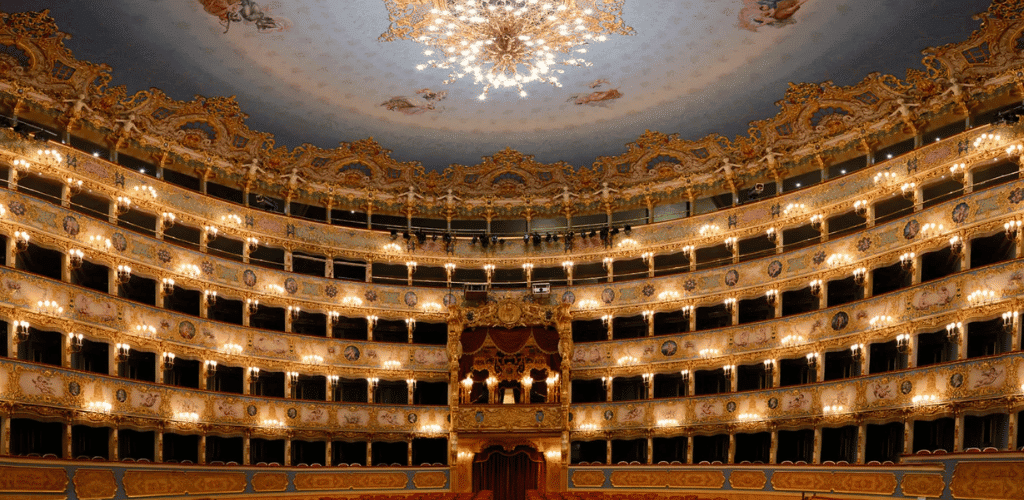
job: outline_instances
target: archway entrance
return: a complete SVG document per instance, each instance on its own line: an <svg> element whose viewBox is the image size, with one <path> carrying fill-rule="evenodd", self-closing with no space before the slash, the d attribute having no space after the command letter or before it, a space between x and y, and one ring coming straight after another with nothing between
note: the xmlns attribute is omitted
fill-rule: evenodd
<svg viewBox="0 0 1024 500"><path fill-rule="evenodd" d="M498 446L493 446L476 455L473 464L473 493L488 489L492 491L494 500L525 500L527 490L543 489L545 464L543 455L536 450L526 446L518 446L510 451Z"/></svg>

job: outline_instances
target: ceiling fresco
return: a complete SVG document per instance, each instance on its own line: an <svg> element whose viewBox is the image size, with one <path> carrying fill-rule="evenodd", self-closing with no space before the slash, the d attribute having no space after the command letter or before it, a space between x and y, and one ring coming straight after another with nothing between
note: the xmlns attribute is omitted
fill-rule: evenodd
<svg viewBox="0 0 1024 500"><path fill-rule="evenodd" d="M62 30L73 35L65 44L80 59L113 66L113 85L125 85L129 93L157 86L174 99L189 100L195 95L236 97L252 128L273 133L279 145L310 143L325 148L373 137L399 161L418 161L431 170L457 163L471 165L508 147L534 155L537 161L589 166L598 156L617 155L646 130L678 134L684 139L698 139L714 132L730 137L746 133L748 122L773 116L789 82L833 81L838 85L853 85L875 70L903 77L907 68L920 68L922 49L967 39L980 24L972 16L987 9L989 0L619 0L622 22L633 30L631 34L611 34L606 41L588 46L587 67L565 67L558 87L536 82L527 85L524 99L515 88L492 89L486 100L477 99L482 88L467 77L446 85L448 70L416 67L427 62L423 46L408 40L383 41L391 26L389 14L429 0L193 0L165 1L5 0L4 12L48 9Z"/></svg>

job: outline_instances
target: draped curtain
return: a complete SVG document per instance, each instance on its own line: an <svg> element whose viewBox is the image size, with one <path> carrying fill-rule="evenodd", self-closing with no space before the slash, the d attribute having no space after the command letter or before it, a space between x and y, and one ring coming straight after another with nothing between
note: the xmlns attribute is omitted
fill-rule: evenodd
<svg viewBox="0 0 1024 500"><path fill-rule="evenodd" d="M508 354L513 354L520 351L532 337L540 350L548 354L557 353L559 336L557 331L540 327L522 327L513 329L499 328L477 328L464 331L461 340L464 354L471 354L480 350L488 337L501 352Z"/></svg>
<svg viewBox="0 0 1024 500"><path fill-rule="evenodd" d="M543 456L537 451L518 447L510 453L497 448L490 449L478 454L473 464L473 489L474 493L484 490L489 490L493 492L493 500L525 500L527 490L536 490L543 482L541 476L543 472Z"/></svg>

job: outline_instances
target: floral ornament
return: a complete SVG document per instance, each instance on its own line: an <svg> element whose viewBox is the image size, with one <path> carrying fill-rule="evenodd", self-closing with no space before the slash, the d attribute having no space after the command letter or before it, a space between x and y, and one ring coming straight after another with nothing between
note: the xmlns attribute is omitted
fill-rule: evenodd
<svg viewBox="0 0 1024 500"><path fill-rule="evenodd" d="M644 296L646 297L650 297L654 294L655 290L654 286L651 284L648 284L644 285L641 291Z"/></svg>
<svg viewBox="0 0 1024 500"><path fill-rule="evenodd" d="M812 260L815 265L819 265L825 261L826 259L826 253L823 251L819 251L814 254Z"/></svg>
<svg viewBox="0 0 1024 500"><path fill-rule="evenodd" d="M372 290L366 290L364 294L364 298L369 302L374 302L376 301L378 297L376 291Z"/></svg>
<svg viewBox="0 0 1024 500"><path fill-rule="evenodd" d="M210 261L202 261L200 267L203 273L207 275L213 275L214 271L214 264Z"/></svg>
<svg viewBox="0 0 1024 500"><path fill-rule="evenodd" d="M327 284L324 289L324 293L327 297L332 298L333 298L337 295L338 291L337 287L336 286L332 284Z"/></svg>
<svg viewBox="0 0 1024 500"><path fill-rule="evenodd" d="M857 241L856 247L858 251L865 252L870 249L871 245L871 241L870 237L864 237Z"/></svg>
<svg viewBox="0 0 1024 500"><path fill-rule="evenodd" d="M951 214L951 218L954 223L961 224L966 221L969 215L970 211L968 203L961 202L954 208Z"/></svg>
<svg viewBox="0 0 1024 500"><path fill-rule="evenodd" d="M16 215L21 216L25 214L26 208L24 204L18 201L12 201L9 206L9 210Z"/></svg>
<svg viewBox="0 0 1024 500"><path fill-rule="evenodd" d="M684 282L683 288L688 292L690 292L696 289L697 285L695 280L693 279L689 279Z"/></svg>
<svg viewBox="0 0 1024 500"><path fill-rule="evenodd" d="M1008 197L1008 201L1012 204L1016 204L1021 203L1024 199L1024 188L1014 188L1010 193Z"/></svg>
<svg viewBox="0 0 1024 500"><path fill-rule="evenodd" d="M163 263L168 263L172 261L172 256L170 252L166 249L160 249L157 254L158 259Z"/></svg>

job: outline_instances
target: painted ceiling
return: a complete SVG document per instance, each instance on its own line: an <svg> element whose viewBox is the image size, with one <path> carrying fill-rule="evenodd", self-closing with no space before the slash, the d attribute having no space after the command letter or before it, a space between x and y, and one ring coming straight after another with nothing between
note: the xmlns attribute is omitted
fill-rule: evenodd
<svg viewBox="0 0 1024 500"><path fill-rule="evenodd" d="M466 77L446 86L447 70L415 67L427 60L420 45L410 41L378 41L390 24L385 0L252 0L262 16L252 22L236 14L243 0L4 0L2 9L9 12L48 9L60 28L73 36L65 43L79 59L113 66L114 85L125 85L130 93L156 86L175 99L188 100L195 95L236 97L253 129L274 133L279 145L310 143L324 148L373 136L400 161L418 161L431 170L454 164L475 165L482 158L510 146L543 162L565 161L576 166L590 165L598 156L617 155L646 130L678 134L684 139L698 139L709 134L745 135L748 122L773 116L789 82L823 82L853 85L875 70L903 77L907 68L921 68L921 50L965 39L980 25L972 16L987 9L989 0L624 0L623 21L636 32L631 36L611 35L608 41L588 47L589 68L566 67L559 89L543 83L529 83L525 99L513 89L493 89L485 102L477 99L481 88ZM390 0L396 4L426 0Z"/></svg>

